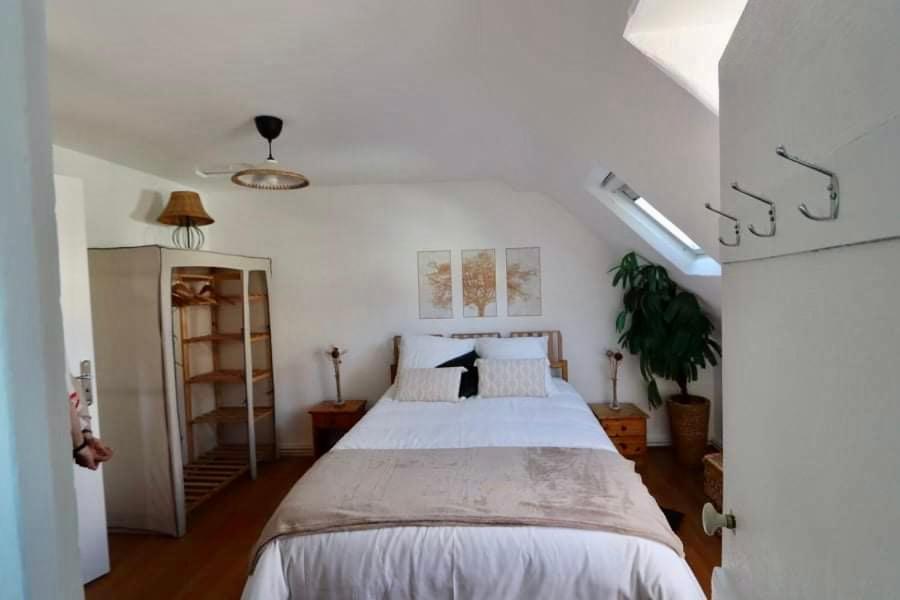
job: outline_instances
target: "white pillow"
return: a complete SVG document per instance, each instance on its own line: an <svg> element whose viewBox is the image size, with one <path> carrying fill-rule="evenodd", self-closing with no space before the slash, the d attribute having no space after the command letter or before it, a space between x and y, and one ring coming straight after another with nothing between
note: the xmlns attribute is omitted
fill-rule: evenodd
<svg viewBox="0 0 900 600"><path fill-rule="evenodd" d="M475 363L479 373L479 395L484 398L503 397L547 397L549 393L546 378L546 373L549 367L549 362L545 357L535 359L514 359L508 360L478 359Z"/></svg>
<svg viewBox="0 0 900 600"><path fill-rule="evenodd" d="M548 337L519 337L517 338L479 338L475 345L475 349L480 358L505 360L518 359L529 359L548 358Z"/></svg>
<svg viewBox="0 0 900 600"><path fill-rule="evenodd" d="M439 401L456 402L460 400L459 394L460 380L463 372L467 370L463 367L450 367L446 368L415 368L399 370L396 387L393 400L402 401L439 402Z"/></svg>
<svg viewBox="0 0 900 600"><path fill-rule="evenodd" d="M501 360L540 359L548 359L548 336L537 337L495 338L479 338L474 346L479 358ZM547 393L551 394L556 391L548 361L545 376Z"/></svg>
<svg viewBox="0 0 900 600"><path fill-rule="evenodd" d="M412 335L401 337L398 370L414 368L432 368L459 356L473 351L475 346L474 339L460 339L440 337L425 335Z"/></svg>

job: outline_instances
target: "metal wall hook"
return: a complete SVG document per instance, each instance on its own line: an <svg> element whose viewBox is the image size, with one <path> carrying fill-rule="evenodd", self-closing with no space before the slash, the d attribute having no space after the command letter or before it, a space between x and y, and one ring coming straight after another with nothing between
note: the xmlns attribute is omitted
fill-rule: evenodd
<svg viewBox="0 0 900 600"><path fill-rule="evenodd" d="M776 153L781 157L822 174L828 176L830 180L827 190L829 192L830 204L830 214L826 215L818 215L811 213L805 203L801 204L798 208L801 213L806 217L812 220L821 221L836 220L838 216L840 195L838 178L836 174L824 168L789 154L784 146L781 145L776 148Z"/></svg>
<svg viewBox="0 0 900 600"><path fill-rule="evenodd" d="M750 232L758 237L773 237L776 232L776 211L774 202L761 197L741 188L737 182L733 182L730 187L739 193L754 199L767 205L770 225L768 232L764 233L757 231L752 224L747 227Z"/></svg>
<svg viewBox="0 0 900 600"><path fill-rule="evenodd" d="M735 247L739 246L741 241L740 230L740 221L736 218L730 215L712 207L708 202L704 206L709 210L717 214L734 222L734 226L735 242L731 243L726 241L719 237L719 242L724 246L731 247Z"/></svg>

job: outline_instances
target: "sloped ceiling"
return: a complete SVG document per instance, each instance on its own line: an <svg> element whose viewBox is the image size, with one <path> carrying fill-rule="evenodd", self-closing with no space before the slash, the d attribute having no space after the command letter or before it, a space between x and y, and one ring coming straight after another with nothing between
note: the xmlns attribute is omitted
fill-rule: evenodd
<svg viewBox="0 0 900 600"><path fill-rule="evenodd" d="M266 154L251 124L253 114L276 114L286 119L285 131L275 145L276 156L286 165L299 169L316 185L500 178L517 188L543 192L573 212L618 250L636 249L659 260L657 255L584 189L585 180L596 165L610 169L646 197L713 256L718 256L717 224L702 204L718 205L718 124L716 116L658 69L623 38L630 0L568 0L562 4L539 0L395 0L377 3L361 0L262 0L255 2L225 2L210 0L135 2L48 0L51 100L56 143L197 187L228 185L197 178L195 166L260 161ZM718 308L717 280L681 279Z"/></svg>
<svg viewBox="0 0 900 600"><path fill-rule="evenodd" d="M634 0L624 37L681 85L717 114L719 105L718 76L718 63L748 0Z"/></svg>

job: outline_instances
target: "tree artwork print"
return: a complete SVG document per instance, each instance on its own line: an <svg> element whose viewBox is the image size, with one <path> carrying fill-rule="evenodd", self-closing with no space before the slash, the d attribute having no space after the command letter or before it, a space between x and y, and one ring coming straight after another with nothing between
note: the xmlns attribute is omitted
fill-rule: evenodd
<svg viewBox="0 0 900 600"><path fill-rule="evenodd" d="M496 253L494 249L483 249L481 250L462 250L463 311L463 317L497 317L497 309Z"/></svg>
<svg viewBox="0 0 900 600"><path fill-rule="evenodd" d="M418 251L418 280L419 302L419 319L453 318L452 295L452 281L451 250L442 250L440 251Z"/></svg>

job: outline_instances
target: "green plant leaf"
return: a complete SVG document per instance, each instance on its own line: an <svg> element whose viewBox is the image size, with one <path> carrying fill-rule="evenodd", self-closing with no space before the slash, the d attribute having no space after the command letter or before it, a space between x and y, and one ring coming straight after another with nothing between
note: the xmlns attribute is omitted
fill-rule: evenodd
<svg viewBox="0 0 900 600"><path fill-rule="evenodd" d="M677 381L682 388L699 377L699 369L718 364L717 355L721 357L721 345L710 337L715 328L695 295L678 287L670 278L666 269L647 260L632 251L623 256L618 265L611 268L613 285L623 288L623 309L617 314L615 324L621 347L638 356L641 376L648 383L648 398L657 406L662 403L655 377Z"/></svg>

